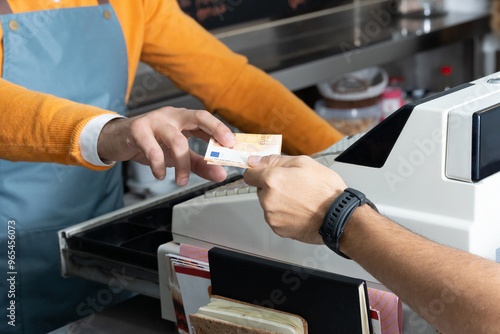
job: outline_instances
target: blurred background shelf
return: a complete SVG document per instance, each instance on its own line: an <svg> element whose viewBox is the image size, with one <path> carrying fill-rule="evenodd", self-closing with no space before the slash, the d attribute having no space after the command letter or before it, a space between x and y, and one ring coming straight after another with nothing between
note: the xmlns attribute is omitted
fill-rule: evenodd
<svg viewBox="0 0 500 334"><path fill-rule="evenodd" d="M435 59L448 59L455 65L453 74L456 85L483 76L482 40L489 32L489 12L484 10L455 12L450 10L444 15L427 18L411 18L398 15L394 2L384 0L354 1L284 18L265 18L209 30L220 40L236 52L245 55L251 64L267 72L301 97L300 93L323 81L342 74L374 65L385 66L391 75L404 76L408 86L424 86L431 91L437 87L435 76L439 74L440 65ZM136 115L165 106L193 108L205 108L199 100L177 89L169 79L157 73L146 65L140 64L129 103L129 115Z"/></svg>

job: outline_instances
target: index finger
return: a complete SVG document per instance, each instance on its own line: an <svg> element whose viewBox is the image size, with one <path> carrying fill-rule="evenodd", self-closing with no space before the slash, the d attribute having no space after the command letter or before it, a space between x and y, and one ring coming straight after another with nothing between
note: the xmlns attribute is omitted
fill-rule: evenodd
<svg viewBox="0 0 500 334"><path fill-rule="evenodd" d="M273 171L284 168L302 168L312 163L317 163L307 156L291 156L273 155L263 156L264 157L256 156L251 156L247 159L252 168L247 169L244 174L244 179L247 184L261 188L263 188L272 176Z"/></svg>
<svg viewBox="0 0 500 334"><path fill-rule="evenodd" d="M191 110L184 112L182 118L183 124L180 124L182 130L194 130L199 129L210 135L222 145L230 148L236 144L236 140L234 135L228 127L221 121L207 111L203 110Z"/></svg>
<svg viewBox="0 0 500 334"><path fill-rule="evenodd" d="M254 186L258 188L264 188L266 184L266 180L271 177L270 174L271 169L267 168L248 168L243 175L244 182L251 186Z"/></svg>

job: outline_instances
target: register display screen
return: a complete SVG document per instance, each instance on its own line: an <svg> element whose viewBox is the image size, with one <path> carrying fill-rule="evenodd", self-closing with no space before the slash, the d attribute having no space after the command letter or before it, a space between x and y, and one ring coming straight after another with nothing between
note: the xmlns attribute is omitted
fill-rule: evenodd
<svg viewBox="0 0 500 334"><path fill-rule="evenodd" d="M500 171L500 104L499 104L473 114L472 127L473 125L472 136L472 181L476 182Z"/></svg>

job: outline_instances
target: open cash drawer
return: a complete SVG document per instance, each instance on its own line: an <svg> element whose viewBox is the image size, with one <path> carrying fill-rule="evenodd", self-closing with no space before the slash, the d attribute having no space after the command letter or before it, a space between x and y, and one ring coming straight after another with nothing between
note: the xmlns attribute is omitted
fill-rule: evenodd
<svg viewBox="0 0 500 334"><path fill-rule="evenodd" d="M154 297L160 298L157 256L157 249L161 245L172 241L171 227L173 206L202 194L209 190L234 181L242 177L238 173L231 173L226 180L220 183L202 181L163 195L151 198L62 230L58 234L62 276L76 276L106 284L114 285L119 284L121 288Z"/></svg>

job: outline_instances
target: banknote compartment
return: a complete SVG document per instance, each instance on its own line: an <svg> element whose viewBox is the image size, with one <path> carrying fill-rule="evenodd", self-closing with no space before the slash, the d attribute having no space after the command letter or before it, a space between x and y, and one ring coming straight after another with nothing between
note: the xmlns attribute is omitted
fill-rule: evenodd
<svg viewBox="0 0 500 334"><path fill-rule="evenodd" d="M172 214L172 205L166 205L161 207L144 211L144 212L139 213L132 216L128 219L130 222L141 225L155 228L160 229L166 229L170 226Z"/></svg>
<svg viewBox="0 0 500 334"><path fill-rule="evenodd" d="M76 250L91 253L114 260L148 268L148 269L157 270L157 262L156 249L162 243L168 242L172 240L170 224L166 219L163 224L156 223L159 217L169 211L168 208L159 207L137 215L140 219L131 220L125 219L120 219L75 235L70 241L70 245ZM136 220L142 222L137 224Z"/></svg>
<svg viewBox="0 0 500 334"><path fill-rule="evenodd" d="M154 296L159 294L157 290L158 278L158 247L173 240L171 229L173 206L203 194L222 185L242 179L242 174L234 170L230 170L225 181L218 183L205 181L182 188L170 193L145 200L63 230L58 232L61 259L62 275L83 277L107 284L117 273L134 279L134 283L130 282L125 289Z"/></svg>
<svg viewBox="0 0 500 334"><path fill-rule="evenodd" d="M157 250L159 246L173 240L171 231L163 230L157 230L135 238L122 244L123 248L132 252L136 252L141 256L142 264L152 269L157 269Z"/></svg>
<svg viewBox="0 0 500 334"><path fill-rule="evenodd" d="M103 224L76 234L68 240L69 246L73 249L131 265L140 267L156 271L158 270L157 259L157 248L162 244L173 240L171 230L172 207L185 198L191 197L191 195L185 195L174 200L163 203L153 207L138 211L125 217L121 217Z"/></svg>

